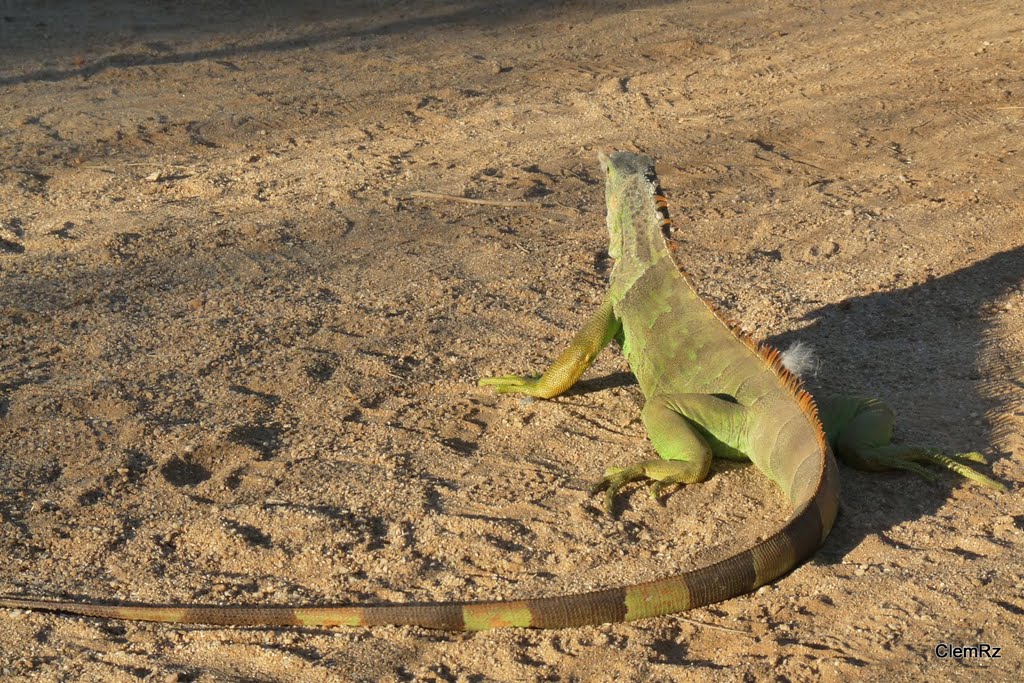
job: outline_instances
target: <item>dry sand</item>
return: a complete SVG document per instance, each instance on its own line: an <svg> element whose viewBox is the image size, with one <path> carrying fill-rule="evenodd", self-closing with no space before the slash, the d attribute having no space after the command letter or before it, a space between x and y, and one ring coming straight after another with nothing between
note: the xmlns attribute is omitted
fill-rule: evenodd
<svg viewBox="0 0 1024 683"><path fill-rule="evenodd" d="M986 453L1011 493L1000 495L943 474L936 485L903 473L872 475L843 469L842 517L816 558L772 586L703 610L635 623L547 632L440 633L417 629L233 629L125 623L6 611L0 617L0 671L7 681L334 681L1019 680L1024 669L1023 405L1024 317L1024 9L1019 2L886 1L658 2L121 2L0 2L0 591L95 599L259 603L432 600L551 594L644 580L719 557L776 528L788 514L777 492L755 469L717 467L710 481L672 493L663 509L634 488L611 519L585 488L606 466L650 455L638 412L642 398L618 352L605 352L577 390L552 402L529 402L476 387L481 375L542 370L599 302L608 272L598 149L640 150L656 156L690 270L707 295L756 335L784 346L799 338L817 348L823 364L811 388L882 396L897 408L899 440ZM940 659L938 644L1000 646L1000 658ZM497 201L473 205L415 192Z"/></svg>

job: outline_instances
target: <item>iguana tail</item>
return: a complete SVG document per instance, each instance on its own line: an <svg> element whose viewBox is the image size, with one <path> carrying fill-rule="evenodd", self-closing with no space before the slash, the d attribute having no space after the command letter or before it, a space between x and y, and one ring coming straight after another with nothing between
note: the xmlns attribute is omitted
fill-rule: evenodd
<svg viewBox="0 0 1024 683"><path fill-rule="evenodd" d="M479 630L507 627L559 628L633 620L678 612L721 601L751 591L783 575L810 556L831 527L835 514L838 488L834 461L829 454L824 462L816 491L811 499L799 507L787 524L777 533L750 548L708 566L648 582L579 594L506 601L419 603L359 606L232 606L173 604L164 605L131 603L105 604L0 596L0 608L55 611L84 616L130 620L217 625L330 627L335 626L412 625L447 630Z"/></svg>

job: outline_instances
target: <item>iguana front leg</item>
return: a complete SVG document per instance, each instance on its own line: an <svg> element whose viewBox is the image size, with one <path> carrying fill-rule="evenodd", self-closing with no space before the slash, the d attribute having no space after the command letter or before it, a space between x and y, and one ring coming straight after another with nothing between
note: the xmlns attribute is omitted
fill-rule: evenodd
<svg viewBox="0 0 1024 683"><path fill-rule="evenodd" d="M935 481L935 474L922 465L928 463L935 464L950 470L983 486L1001 491L1007 491L1004 485L972 469L966 462L986 463L981 453L971 452L947 456L934 449L910 445L895 445L890 443L895 419L894 413L885 402L878 399L843 396L819 401L819 409L824 428L835 454L847 464L858 469L873 471L900 469L913 472L931 481Z"/></svg>
<svg viewBox="0 0 1024 683"><path fill-rule="evenodd" d="M568 347L541 376L527 376L509 375L479 379L479 386L493 386L498 393L519 393L546 399L559 395L570 388L590 365L601 350L617 335L621 328L621 323L615 316L610 298L606 297L598 310L575 336Z"/></svg>

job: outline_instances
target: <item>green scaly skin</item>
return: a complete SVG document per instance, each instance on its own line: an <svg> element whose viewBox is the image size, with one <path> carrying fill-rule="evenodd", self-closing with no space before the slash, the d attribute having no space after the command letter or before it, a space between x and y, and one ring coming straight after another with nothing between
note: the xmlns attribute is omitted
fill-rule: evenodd
<svg viewBox="0 0 1024 683"><path fill-rule="evenodd" d="M698 295L688 278L675 266L662 230L668 216L650 158L626 153L599 157L605 170L609 251L615 262L604 302L562 354L541 377L505 376L480 380L497 391L551 399L570 388L612 338L619 341L646 400L641 416L658 457L629 466L609 468L593 490L604 490L609 509L619 489L635 480L650 479L655 497L665 486L696 483L706 478L713 456L750 462L778 485L795 510L784 527L764 541L713 564L644 583L579 594L504 601L342 606L257 606L106 604L0 596L0 607L57 611L86 616L181 623L263 626L356 626L409 624L457 631L507 627L557 628L631 620L679 612L746 593L781 576L811 555L829 533L837 512L839 492L837 470L832 452L864 469L904 469L931 477L921 463L938 464L993 489L1002 485L970 469L965 463L983 461L975 452L948 457L929 449L891 445L892 413L881 401L843 398L828 403L822 414L829 437L825 438L813 400L780 364L777 353L735 333Z"/></svg>

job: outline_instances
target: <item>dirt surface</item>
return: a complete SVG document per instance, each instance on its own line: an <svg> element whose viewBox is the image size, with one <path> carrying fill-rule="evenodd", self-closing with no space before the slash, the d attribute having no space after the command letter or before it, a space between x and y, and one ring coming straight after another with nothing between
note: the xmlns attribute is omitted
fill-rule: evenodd
<svg viewBox="0 0 1024 683"><path fill-rule="evenodd" d="M689 267L704 292L756 335L783 346L799 338L817 348L822 364L810 387L883 396L897 408L900 440L985 452L1011 493L1000 495L944 474L935 485L910 475L843 471L842 515L816 559L758 592L680 616L551 632L440 633L413 628L327 630L170 627L7 611L0 616L0 671L5 680L172 681L1019 680L1024 666L1023 360L1024 356L1024 10L1017 1L959 2L481 2L293 2L4 2L0 27L0 592L116 600L275 603L467 599L560 593L650 579L720 557L777 528L788 513L778 493L755 469L716 467L710 481L673 493L662 508L633 488L612 519L585 490L605 466L649 456L638 393L620 353L605 352L577 390L555 401L531 402L477 388L481 375L540 370L561 349L602 296L608 268L597 150L630 149L656 156ZM999 646L1000 658L939 658L939 644ZM419 192L489 200L476 205Z"/></svg>

